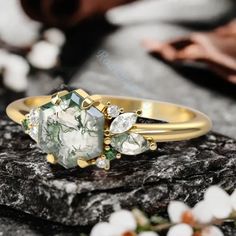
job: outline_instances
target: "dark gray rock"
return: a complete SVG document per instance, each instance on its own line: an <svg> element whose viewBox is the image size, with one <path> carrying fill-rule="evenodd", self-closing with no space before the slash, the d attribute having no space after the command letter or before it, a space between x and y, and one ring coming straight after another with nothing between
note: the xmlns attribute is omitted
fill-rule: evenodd
<svg viewBox="0 0 236 236"><path fill-rule="evenodd" d="M4 206L0 206L0 235L3 236L45 236L79 236L83 233L89 232L89 228L79 227L65 226L60 224L54 223L40 219L16 210Z"/></svg>
<svg viewBox="0 0 236 236"><path fill-rule="evenodd" d="M47 164L45 160L45 154L41 152L30 138L21 131L21 127L5 119L0 120L0 204L29 213L35 216L68 225L91 225L100 220L105 220L113 210L120 207L130 209L134 207L139 207L149 214L164 213L168 202L172 199L178 199L185 200L191 205L200 200L204 191L209 185L220 184L230 192L236 187L235 173L236 165L236 141L227 137L212 132L206 136L189 141L172 143L160 144L158 151L146 153L142 155L131 157L124 157L120 160L114 161L111 170L107 172L93 167L85 169L77 168L66 170L61 167Z"/></svg>

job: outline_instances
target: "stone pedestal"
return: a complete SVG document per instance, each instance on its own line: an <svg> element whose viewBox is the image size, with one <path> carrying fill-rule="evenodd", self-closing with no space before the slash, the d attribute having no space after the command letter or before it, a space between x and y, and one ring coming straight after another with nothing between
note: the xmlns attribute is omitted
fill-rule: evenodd
<svg viewBox="0 0 236 236"><path fill-rule="evenodd" d="M75 168L67 170L57 165L53 166L46 162L45 156L31 139L23 133L21 127L11 122L5 118L1 118L0 123L0 204L5 205L40 218L72 226L78 225L83 226L95 224L98 220L106 220L110 213L119 207L131 209L137 206L149 214L164 213L168 202L172 199L184 200L191 205L200 200L205 190L209 185L220 184L227 190L232 191L236 186L235 172L236 166L236 141L227 137L214 133L189 141L160 144L158 150L137 156L125 156L120 160L113 161L111 170L107 172L95 167L84 169Z"/></svg>

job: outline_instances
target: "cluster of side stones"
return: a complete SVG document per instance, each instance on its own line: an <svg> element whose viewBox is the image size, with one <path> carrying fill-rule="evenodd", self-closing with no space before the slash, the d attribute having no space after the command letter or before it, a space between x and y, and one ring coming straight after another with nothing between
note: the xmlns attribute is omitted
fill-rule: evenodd
<svg viewBox="0 0 236 236"><path fill-rule="evenodd" d="M88 161L96 159L96 165L101 168L108 169L111 161L117 158L120 154L131 155L137 155L149 149L149 143L143 136L129 131L137 121L137 114L131 112L121 113L119 107L115 105L109 105L106 110L106 115L93 106L87 109L81 109L81 105L84 98L75 92L71 92L59 98L61 102L57 104L50 102L36 109L32 109L22 122L23 128L38 144L43 151L54 156L59 164L67 168L76 167L78 160ZM107 117L109 121L110 142L109 146L104 145L104 131Z"/></svg>
<svg viewBox="0 0 236 236"><path fill-rule="evenodd" d="M111 123L110 128L110 132L112 135L111 140L111 144L112 148L116 150L118 152L127 155L136 155L148 150L149 148L149 143L143 136L136 133L134 133L130 132L130 130L137 121L137 117L138 117L136 113L128 112L116 116L114 120Z"/></svg>
<svg viewBox="0 0 236 236"><path fill-rule="evenodd" d="M136 133L130 132L130 130L137 121L137 113L129 112L120 114L120 108L115 105L109 105L107 108L107 115L111 121L110 125L109 123L110 145L105 147L107 147L107 151L106 148L102 157L98 158L96 163L98 167L104 168L109 168L110 162L115 159L120 157L119 154L131 155L135 155L139 154L148 150L150 146L149 142L142 136Z"/></svg>
<svg viewBox="0 0 236 236"><path fill-rule="evenodd" d="M23 129L24 129L26 133L30 135L32 139L34 139L37 143L38 141L38 136L39 118L39 110L37 107L36 109L32 109L22 122Z"/></svg>

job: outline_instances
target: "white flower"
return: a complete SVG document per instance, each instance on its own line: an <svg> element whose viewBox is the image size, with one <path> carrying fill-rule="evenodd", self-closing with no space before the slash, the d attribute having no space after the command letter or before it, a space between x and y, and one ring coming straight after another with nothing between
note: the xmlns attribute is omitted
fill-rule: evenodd
<svg viewBox="0 0 236 236"><path fill-rule="evenodd" d="M4 85L10 89L15 91L18 92L22 92L26 90L28 85L28 75L30 68L28 64L24 58L20 56L14 54L10 54L6 52L2 51L0 53L0 68L4 69L3 80Z"/></svg>
<svg viewBox="0 0 236 236"><path fill-rule="evenodd" d="M204 197L206 204L208 204L209 208L212 213L213 216L218 219L222 219L226 218L231 214L232 210L231 199L230 197L224 190L217 186L210 186L206 191Z"/></svg>
<svg viewBox="0 0 236 236"><path fill-rule="evenodd" d="M60 30L56 28L51 28L49 29L44 32L44 36L46 40L52 44L53 44L59 47L63 46L64 42L65 44L66 39L64 33Z"/></svg>
<svg viewBox="0 0 236 236"><path fill-rule="evenodd" d="M116 231L115 227L110 224L105 222L101 222L101 223L96 224L93 228L90 234L90 236L118 236L117 232Z"/></svg>
<svg viewBox="0 0 236 236"><path fill-rule="evenodd" d="M224 235L220 229L214 226L210 226L205 228L201 231L201 236L224 236Z"/></svg>
<svg viewBox="0 0 236 236"><path fill-rule="evenodd" d="M109 220L110 224L111 224L117 227L117 228L121 228L125 230L126 231L132 231L136 230L137 226L137 223L135 219L133 214L130 211L126 210L123 210L116 212L112 214L111 215Z"/></svg>
<svg viewBox="0 0 236 236"><path fill-rule="evenodd" d="M41 26L40 24L28 18L24 12L23 11L19 0L8 0L6 1L0 1L0 13L1 17L0 26L0 38L7 43L13 46L19 47L23 47L31 45L35 40L37 40L39 34L39 30Z"/></svg>
<svg viewBox="0 0 236 236"><path fill-rule="evenodd" d="M193 236L193 231L192 227L188 226L190 225L184 224L180 224L176 225L170 228L170 229L167 234L167 236Z"/></svg>
<svg viewBox="0 0 236 236"><path fill-rule="evenodd" d="M27 77L30 69L28 64L24 58L16 55L10 54L8 57L4 73L3 81L5 85L6 86L11 89L17 92L22 92L26 90L28 85L28 79Z"/></svg>
<svg viewBox="0 0 236 236"><path fill-rule="evenodd" d="M234 211L236 211L236 188L232 194L231 194L230 198L231 200L231 204Z"/></svg>
<svg viewBox="0 0 236 236"><path fill-rule="evenodd" d="M205 201L200 201L200 202L196 204L192 210L192 212L196 221L201 224L205 224L210 223L213 219L213 215L210 209L209 210L209 206L207 202Z"/></svg>
<svg viewBox="0 0 236 236"><path fill-rule="evenodd" d="M158 234L154 232L150 231L146 231L148 232L143 232L138 234L138 236L158 236Z"/></svg>
<svg viewBox="0 0 236 236"><path fill-rule="evenodd" d="M182 217L184 213L190 210L190 209L187 205L182 202L178 201L174 201L170 202L170 203L168 207L168 214L171 221L171 222L176 223L181 223L182 221Z"/></svg>
<svg viewBox="0 0 236 236"><path fill-rule="evenodd" d="M58 60L58 56L60 52L59 47L50 43L46 41L41 41L33 45L33 46L27 57L29 61L34 67L42 69L48 69L52 68L57 64Z"/></svg>
<svg viewBox="0 0 236 236"><path fill-rule="evenodd" d="M128 232L132 232L136 230L137 226L136 220L131 212L126 210L122 210L114 213L110 216L109 223L103 222L99 223L93 227L90 236L121 236L125 233Z"/></svg>

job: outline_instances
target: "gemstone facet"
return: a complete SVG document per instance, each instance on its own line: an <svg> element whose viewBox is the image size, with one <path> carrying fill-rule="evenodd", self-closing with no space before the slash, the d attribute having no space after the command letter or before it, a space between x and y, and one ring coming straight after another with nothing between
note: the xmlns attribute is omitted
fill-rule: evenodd
<svg viewBox="0 0 236 236"><path fill-rule="evenodd" d="M113 136L112 138L111 145L114 149L123 154L130 155L136 155L144 152L148 150L149 148L149 142L141 135L134 133L130 133L126 132L128 133L118 134Z"/></svg>
<svg viewBox="0 0 236 236"><path fill-rule="evenodd" d="M110 126L110 132L113 134L119 134L127 131L132 128L132 126L136 123L137 119L137 115L134 113L129 112L120 115L113 120Z"/></svg>
<svg viewBox="0 0 236 236"><path fill-rule="evenodd" d="M57 158L59 164L60 164L66 168L69 168L77 166L77 159L86 160L90 160L100 155L103 150L103 145L104 117L103 113L93 106L86 110L80 109L83 98L75 92L70 93L61 97L61 103L57 105L52 104L51 102L40 107L39 137L38 144L44 151L51 154Z"/></svg>

